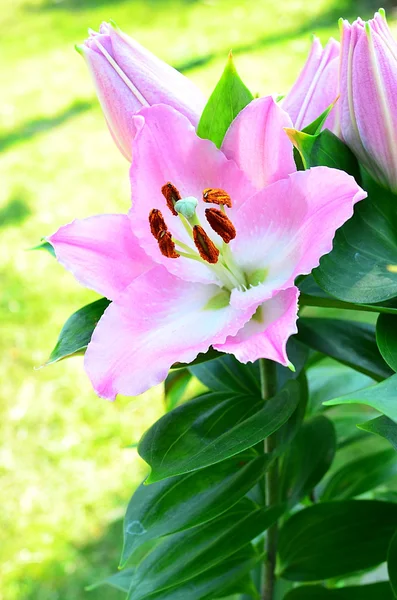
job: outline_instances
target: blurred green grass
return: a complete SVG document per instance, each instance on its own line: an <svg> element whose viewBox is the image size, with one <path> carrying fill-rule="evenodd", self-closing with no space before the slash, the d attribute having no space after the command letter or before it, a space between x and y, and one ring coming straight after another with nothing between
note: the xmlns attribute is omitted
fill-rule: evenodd
<svg viewBox="0 0 397 600"><path fill-rule="evenodd" d="M0 495L0 600L113 600L121 596L113 590L83 591L85 586L117 569L121 538L120 522L127 500L146 470L133 449L125 449L162 413L161 387L136 399L121 398L113 405L96 398L83 371L82 360L78 357L41 370L33 370L45 362L62 324L73 311L96 296L81 288L47 253L27 251L59 226L77 217L127 210L129 201L128 166L111 141L83 62L72 46L86 37L87 26L95 28L110 17L147 47L191 76L204 91L210 92L220 75L229 49L233 48L239 72L252 91L261 95L288 90L306 56L313 31L324 41L331 35L338 36L336 20L339 16L367 16L378 6L369 1L321 0L311 4L301 0L271 1L213 0L3 0L0 20L2 35L0 41L2 102L0 108L0 176L0 266L1 394Z"/></svg>

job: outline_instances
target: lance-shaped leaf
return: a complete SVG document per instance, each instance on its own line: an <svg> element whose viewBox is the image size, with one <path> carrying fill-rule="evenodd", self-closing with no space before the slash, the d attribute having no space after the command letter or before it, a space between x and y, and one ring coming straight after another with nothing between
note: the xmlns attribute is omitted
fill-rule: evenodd
<svg viewBox="0 0 397 600"><path fill-rule="evenodd" d="M29 249L32 250L43 250L49 253L50 254L54 257L56 256L55 253L53 246L48 242L44 240L39 244Z"/></svg>
<svg viewBox="0 0 397 600"><path fill-rule="evenodd" d="M216 392L203 395L181 406L166 414L145 433L138 447L139 454L150 465L152 470L148 480L149 483L202 468L219 462L253 446L279 429L293 413L298 404L300 396L300 387L296 379L288 382L281 392L264 404L259 396L236 394L229 392Z"/></svg>
<svg viewBox="0 0 397 600"><path fill-rule="evenodd" d="M180 369L171 370L164 383L165 400L166 410L169 411L176 407L183 398L192 377L188 369L184 368Z"/></svg>
<svg viewBox="0 0 397 600"><path fill-rule="evenodd" d="M393 600L394 597L389 582L378 582L366 585L348 586L341 588L337 588L329 589L319 585L301 586L292 590L286 595L284 600Z"/></svg>
<svg viewBox="0 0 397 600"><path fill-rule="evenodd" d="M377 381L381 381L394 373L385 362L379 352L376 342L374 327L369 324L343 320L315 318L300 318L298 324L298 340L304 343L313 349L327 355L348 366L369 376Z"/></svg>
<svg viewBox="0 0 397 600"><path fill-rule="evenodd" d="M333 475L327 482L322 492L320 497L322 501L349 499L362 494L373 489L385 483L397 474L397 463L395 451L392 449L385 450L361 457L344 465L337 471Z"/></svg>
<svg viewBox="0 0 397 600"><path fill-rule="evenodd" d="M387 560L388 570L390 582L394 593L394 596L397 597L397 530L392 538L388 549Z"/></svg>
<svg viewBox="0 0 397 600"><path fill-rule="evenodd" d="M373 379L347 366L337 362L328 360L324 363L323 361L307 369L307 377L309 389L309 398L308 413L313 414L324 408L321 404L326 401L348 392L363 388L374 383Z"/></svg>
<svg viewBox="0 0 397 600"><path fill-rule="evenodd" d="M336 406L327 409L326 415L333 423L336 431L337 445L337 449L343 448L355 442L359 439L367 437L368 433L360 429L358 429L357 424L363 420L370 419L378 415L377 410L369 411L367 407L363 406L352 405L350 406Z"/></svg>
<svg viewBox="0 0 397 600"><path fill-rule="evenodd" d="M197 134L202 138L208 139L215 143L218 149L221 145L227 130L234 119L239 113L244 108L253 100L253 96L240 78L236 70L231 53L230 52L226 66L221 78L210 97L204 109L197 128Z"/></svg>
<svg viewBox="0 0 397 600"><path fill-rule="evenodd" d="M150 600L201 600L207 598L219 598L230 595L231 591L236 592L247 591L253 588L247 579L249 573L256 565L262 557L249 545L242 549L210 569L180 584L155 592L149 596Z"/></svg>
<svg viewBox="0 0 397 600"><path fill-rule="evenodd" d="M96 583L92 584L86 588L87 591L91 591L99 587L106 585L113 588L124 592L128 592L131 584L134 569L128 568L112 575Z"/></svg>
<svg viewBox="0 0 397 600"><path fill-rule="evenodd" d="M318 504L295 513L282 527L279 538L280 575L284 578L295 581L315 581L343 576L356 571L368 569L385 561L390 540L397 526L397 505L393 503L367 500L350 500L341 502L330 502Z"/></svg>
<svg viewBox="0 0 397 600"><path fill-rule="evenodd" d="M282 507L276 507L264 509L245 498L228 511L216 519L192 529L166 537L136 568L131 584L128 600L143 600L153 594L189 580L215 566L239 550L243 548L253 539L268 528L283 512Z"/></svg>
<svg viewBox="0 0 397 600"><path fill-rule="evenodd" d="M48 359L47 364L53 363L70 356L83 353L91 339L94 330L99 320L110 303L107 298L102 298L83 307L71 315L66 322L61 331L56 345Z"/></svg>
<svg viewBox="0 0 397 600"><path fill-rule="evenodd" d="M374 418L363 423L357 424L358 429L368 432L373 433L388 440L395 450L397 451L397 423L391 419L383 415L382 416Z"/></svg>
<svg viewBox="0 0 397 600"><path fill-rule="evenodd" d="M387 364L395 371L397 371L397 315L380 314L378 318L376 328L376 338L380 352Z"/></svg>
<svg viewBox="0 0 397 600"><path fill-rule="evenodd" d="M260 380L258 363L241 364L232 354L227 354L213 360L203 363L189 366L189 371L202 383L211 390L222 392L229 390L233 393L252 394L260 394Z"/></svg>
<svg viewBox="0 0 397 600"><path fill-rule="evenodd" d="M141 484L135 492L129 503L124 521L124 546L120 565L123 566L136 549L149 540L190 528L211 520L227 510L235 504L252 488L265 472L271 461L269 456L259 455L253 450L248 450L229 459L201 470L168 479L149 485Z"/></svg>
<svg viewBox="0 0 397 600"><path fill-rule="evenodd" d="M397 373L384 381L375 385L353 392L325 402L326 405L351 404L363 404L374 408L396 422L397 420Z"/></svg>
<svg viewBox="0 0 397 600"><path fill-rule="evenodd" d="M360 181L360 174L357 160L351 151L338 137L328 130L312 135L311 132L314 131L317 121L315 121L311 130L306 129L302 131L294 129L286 129L286 132L294 146L298 151L305 169L318 166L325 166L342 170L354 176L357 181ZM321 123L322 118L325 113L318 118L318 123Z"/></svg>
<svg viewBox="0 0 397 600"><path fill-rule="evenodd" d="M334 457L336 448L336 441L335 430L332 422L325 417L320 415L305 423L296 436L287 451L283 459L280 480L281 499L288 501L289 505L293 506L302 498L311 492L326 473L330 467Z"/></svg>
<svg viewBox="0 0 397 600"><path fill-rule="evenodd" d="M332 252L320 259L320 266L312 272L320 286L331 295L348 302L359 303L377 303L397 297L397 272L391 268L397 262L397 204L395 195L366 178L363 186L368 192L368 197L356 207L354 216L336 232Z"/></svg>

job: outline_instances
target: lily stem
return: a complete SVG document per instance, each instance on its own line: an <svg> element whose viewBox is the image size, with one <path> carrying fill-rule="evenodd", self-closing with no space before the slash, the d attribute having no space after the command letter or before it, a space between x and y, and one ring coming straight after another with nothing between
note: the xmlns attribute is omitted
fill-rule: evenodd
<svg viewBox="0 0 397 600"><path fill-rule="evenodd" d="M264 566L264 580L262 596L262 600L273 600L275 588L275 575L278 532L278 526L276 522L266 531L266 540L265 544L266 556ZM261 393L262 399L266 401L274 396L277 391L276 366L274 362L264 359L260 359L259 364L260 371ZM266 506L269 507L278 504L278 461L275 460L265 474ZM264 449L265 453L269 453L273 452L276 446L276 433L264 439Z"/></svg>

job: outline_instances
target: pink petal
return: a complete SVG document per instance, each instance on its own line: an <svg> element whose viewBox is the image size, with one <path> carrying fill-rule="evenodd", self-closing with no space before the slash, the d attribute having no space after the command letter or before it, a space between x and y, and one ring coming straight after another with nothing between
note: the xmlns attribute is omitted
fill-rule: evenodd
<svg viewBox="0 0 397 600"><path fill-rule="evenodd" d="M227 132L221 148L227 158L233 159L237 164L248 176L257 189L261 189L267 185L296 171L292 146L283 128L292 126L291 118L270 96L252 101L233 121Z"/></svg>
<svg viewBox="0 0 397 600"><path fill-rule="evenodd" d="M236 289L232 291L231 302L237 309L249 306L251 302L256 304L274 296L277 291L287 289L293 286L295 278L300 274L306 274L319 264L320 257L331 250L335 231L352 216L354 204L368 195L357 184L352 177L343 172L325 167L317 167L309 170L296 172L259 192L242 206L233 217L238 236L228 244L236 262L246 274L251 287L245 291Z"/></svg>
<svg viewBox="0 0 397 600"><path fill-rule="evenodd" d="M164 380L171 365L177 362L190 362L201 352L205 352L212 343L223 343L229 335L235 335L251 317L256 308L242 311L233 309L229 304L212 309L209 303L223 292L218 286L186 282L175 277L162 267L158 266L135 280L107 309L94 332L85 357L86 370L98 395L113 400L117 394L138 395Z"/></svg>
<svg viewBox="0 0 397 600"><path fill-rule="evenodd" d="M121 78L115 69L111 66L103 55L86 46L82 46L82 52L85 58L94 83L96 92L104 114L110 132L117 146L124 156L130 161L132 157L132 142L136 132L132 117L143 105L136 96L132 93L130 88Z"/></svg>
<svg viewBox="0 0 397 600"><path fill-rule="evenodd" d="M85 58L93 79L98 97L105 115L106 121L115 142L126 158L131 162L132 152L132 145L135 133L135 127L131 119L132 115L145 106L161 103L168 104L184 114L196 126L206 102L204 96L193 82L150 52L120 30L106 23L102 23L99 34L92 31L89 38L80 49Z"/></svg>
<svg viewBox="0 0 397 600"><path fill-rule="evenodd" d="M112 43L113 55L116 61L146 100L148 105L164 103L171 106L183 114L196 126L206 103L206 98L196 85L188 78L156 56L118 28L109 27L108 32Z"/></svg>
<svg viewBox="0 0 397 600"><path fill-rule="evenodd" d="M134 231L146 252L157 262L164 265L170 272L189 281L208 282L218 282L216 275L207 266L183 257L176 259L170 259L161 255L157 242L150 233L148 219L151 208L158 208L162 213L168 226L174 237L186 244L196 253L195 248L179 217L171 214L160 190L165 183L170 182L178 189L182 197L194 196L199 200L197 214L202 224L206 225L204 210L210 206L201 200L204 188L221 188L229 193L236 207L242 204L246 198L254 193L254 188L240 169L209 141L199 138L188 119L173 109L164 105L158 105L143 109L134 119L139 128L134 144L134 155L130 173L132 192L132 207L130 213Z"/></svg>
<svg viewBox="0 0 397 600"><path fill-rule="evenodd" d="M218 344L214 347L220 351L234 354L240 362L245 363L249 361L253 362L260 358L270 359L286 366L290 364L286 351L286 347L289 337L297 332L296 322L297 318L299 289L293 287L280 292L271 299L266 301L258 307L256 315L233 337L228 337L224 344Z"/></svg>
<svg viewBox="0 0 397 600"><path fill-rule="evenodd" d="M283 101L282 106L289 114L296 128L301 130L315 120L338 96L339 60L339 44L332 37L323 50L319 39L315 38L305 65L294 85ZM326 127L332 130L334 129L335 117L336 112L335 107L331 112L326 122Z"/></svg>
<svg viewBox="0 0 397 600"><path fill-rule="evenodd" d="M369 37L363 27L358 24L352 24L350 34L350 43L347 50L351 57L351 72L349 81L343 80L345 88L341 88L344 107L341 124L342 134L346 142L356 153L365 166L382 183L389 186L393 189L397 189L397 100L395 91L397 84L397 46L385 41L385 36L372 29Z"/></svg>
<svg viewBox="0 0 397 600"><path fill-rule="evenodd" d="M153 263L141 248L131 229L129 218L125 215L100 215L81 220L76 220L69 224L60 228L57 232L47 238L54 248L58 260L66 269L70 271L81 284L96 291L110 299L114 299L137 277L152 267Z"/></svg>

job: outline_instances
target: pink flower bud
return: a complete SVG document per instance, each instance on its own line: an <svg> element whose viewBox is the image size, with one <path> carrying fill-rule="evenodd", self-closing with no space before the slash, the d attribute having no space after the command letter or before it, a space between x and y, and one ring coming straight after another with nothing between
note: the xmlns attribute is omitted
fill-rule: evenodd
<svg viewBox="0 0 397 600"><path fill-rule="evenodd" d="M341 21L340 124L342 137L373 177L381 184L397 192L397 44L391 34L387 24L384 11L380 10L368 23L358 19L352 24L347 21Z"/></svg>
<svg viewBox="0 0 397 600"><path fill-rule="evenodd" d="M198 88L187 78L169 65L162 61L112 24L102 23L99 33L90 31L90 37L78 49L85 58L94 81L97 94L113 139L124 156L130 161L132 157L132 143L136 132L132 116L143 107L161 103L169 105L181 112L196 126L205 104L205 98Z"/></svg>
<svg viewBox="0 0 397 600"><path fill-rule="evenodd" d="M310 52L304 67L293 86L283 101L282 107L290 116L296 129L301 130L312 122L330 106L336 99L338 95L338 74L339 52L339 44L331 37L324 50L318 38L314 38ZM335 130L337 105L331 112L327 119L325 127L331 130Z"/></svg>

